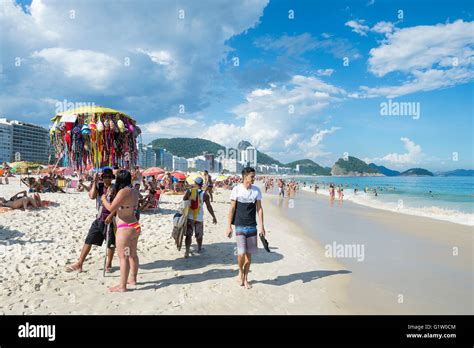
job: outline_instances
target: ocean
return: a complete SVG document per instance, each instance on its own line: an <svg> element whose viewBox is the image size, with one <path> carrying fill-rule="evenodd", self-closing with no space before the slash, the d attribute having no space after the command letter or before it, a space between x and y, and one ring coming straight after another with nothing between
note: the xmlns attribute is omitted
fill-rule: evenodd
<svg viewBox="0 0 474 348"><path fill-rule="evenodd" d="M403 177L399 176L393 177L365 177L285 176L285 180L292 179L300 183L300 188L306 191L313 192L315 183L319 186L318 193L329 196L328 187L330 183L343 185L344 191L344 199L360 204L372 207L406 214L422 216L467 225L474 225L474 177ZM369 189L368 193L363 192L365 187ZM356 187L359 192L354 193ZM377 196L375 196L374 188L377 192Z"/></svg>

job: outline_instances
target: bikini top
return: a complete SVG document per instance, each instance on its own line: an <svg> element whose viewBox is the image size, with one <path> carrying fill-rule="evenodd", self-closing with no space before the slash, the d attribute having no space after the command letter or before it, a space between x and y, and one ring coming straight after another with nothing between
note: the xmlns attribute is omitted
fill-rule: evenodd
<svg viewBox="0 0 474 348"><path fill-rule="evenodd" d="M138 211L138 207L139 207L138 205L128 206L123 206L123 205L118 207L118 210L129 209L129 208L133 208L133 211L135 215ZM131 185L130 186L126 186L128 187L132 190L135 190Z"/></svg>

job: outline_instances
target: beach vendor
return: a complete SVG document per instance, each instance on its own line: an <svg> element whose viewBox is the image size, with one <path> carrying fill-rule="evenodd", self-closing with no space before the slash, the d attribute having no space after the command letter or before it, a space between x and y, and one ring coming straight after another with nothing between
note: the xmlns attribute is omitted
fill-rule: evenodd
<svg viewBox="0 0 474 348"><path fill-rule="evenodd" d="M231 225L234 225L236 234L239 272L237 279L240 286L245 286L248 290L251 286L248 281L248 275L250 268L252 254L257 252L257 215L260 228L260 235L266 236L263 219L262 194L258 186L254 185L255 175L255 169L248 167L243 169L242 174L243 182L233 188L230 196L231 202L228 217L228 225L226 233L227 237L231 238L233 230Z"/></svg>
<svg viewBox="0 0 474 348"><path fill-rule="evenodd" d="M185 258L189 257L190 248L193 234L194 234L197 242L198 248L197 252L199 253L202 251L202 247L204 230L204 212L203 205L205 204L207 209L213 218L213 224L217 224L217 220L214 213L208 194L202 189L203 184L203 180L200 176L195 178L193 187L189 190L187 190L183 198L184 201L189 200L191 201L188 216L185 243L186 249L185 254Z"/></svg>
<svg viewBox="0 0 474 348"><path fill-rule="evenodd" d="M115 190L112 184L112 180L115 178L112 169L104 169L100 178L98 173L95 173L89 193L89 199L95 199L97 203L98 213L90 228L88 233L78 261L71 265L66 265L66 270L69 272L75 271L82 272L82 266L93 245L101 246L103 242L107 237L106 233L109 232L109 237L106 266L106 273L111 271L113 257L115 249L115 236L112 221L113 216L103 205L101 199L102 195L106 194L107 200L108 202L112 202L115 196ZM111 224L110 229L107 229L107 224Z"/></svg>

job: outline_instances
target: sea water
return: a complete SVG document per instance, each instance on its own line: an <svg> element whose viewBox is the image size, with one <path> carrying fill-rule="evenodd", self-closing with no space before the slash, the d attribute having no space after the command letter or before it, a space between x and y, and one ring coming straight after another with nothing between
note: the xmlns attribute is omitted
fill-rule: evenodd
<svg viewBox="0 0 474 348"><path fill-rule="evenodd" d="M329 184L342 185L344 194L344 199L375 208L393 211L406 214L428 217L466 225L474 225L474 177L407 177L403 176L389 177L351 177L297 176L293 177L287 176L285 180L297 180L300 184L300 188L306 191L313 192L315 183L319 185L318 194L329 195ZM359 190L354 194L355 188ZM336 187L336 199L338 198ZM368 191L364 192L366 186ZM375 189L378 195L375 196Z"/></svg>

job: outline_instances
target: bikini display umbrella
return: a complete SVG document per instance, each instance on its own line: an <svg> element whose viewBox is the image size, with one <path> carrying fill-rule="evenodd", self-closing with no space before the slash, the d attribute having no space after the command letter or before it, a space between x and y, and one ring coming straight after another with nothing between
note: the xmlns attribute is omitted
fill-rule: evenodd
<svg viewBox="0 0 474 348"><path fill-rule="evenodd" d="M165 170L159 167L152 167L143 171L142 174L144 176L155 176L166 173L165 172Z"/></svg>
<svg viewBox="0 0 474 348"><path fill-rule="evenodd" d="M82 171L92 167L97 168L108 166L119 165L126 168L130 168L136 164L138 158L137 139L141 131L131 116L113 109L101 106L84 106L56 114L51 120L53 124L50 130L50 141L58 163L61 159L64 167L70 167Z"/></svg>

